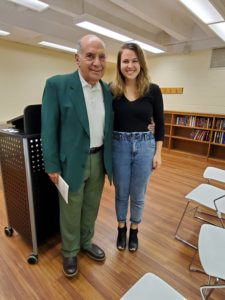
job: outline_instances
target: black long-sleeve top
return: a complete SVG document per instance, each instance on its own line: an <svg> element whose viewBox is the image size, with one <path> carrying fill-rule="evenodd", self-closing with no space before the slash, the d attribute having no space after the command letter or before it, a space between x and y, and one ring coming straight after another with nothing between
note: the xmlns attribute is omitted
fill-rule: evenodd
<svg viewBox="0 0 225 300"><path fill-rule="evenodd" d="M149 90L145 95L133 101L129 101L124 95L120 96L114 98L113 102L114 118L114 131L129 132L144 132L148 131L148 126L152 119L152 117L155 123L155 141L163 141L164 137L164 123L163 100L161 91L158 85L151 83Z"/></svg>

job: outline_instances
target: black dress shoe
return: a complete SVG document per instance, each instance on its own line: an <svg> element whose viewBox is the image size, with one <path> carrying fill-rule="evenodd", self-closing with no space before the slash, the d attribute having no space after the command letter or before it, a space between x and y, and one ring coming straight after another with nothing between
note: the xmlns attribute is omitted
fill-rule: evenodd
<svg viewBox="0 0 225 300"><path fill-rule="evenodd" d="M83 250L87 255L88 256L92 259L96 261L104 261L105 259L105 254L103 250L95 244L91 244L90 248L86 249L83 249Z"/></svg>
<svg viewBox="0 0 225 300"><path fill-rule="evenodd" d="M78 257L75 256L71 257L63 257L63 271L66 277L73 277L78 273L77 258Z"/></svg>

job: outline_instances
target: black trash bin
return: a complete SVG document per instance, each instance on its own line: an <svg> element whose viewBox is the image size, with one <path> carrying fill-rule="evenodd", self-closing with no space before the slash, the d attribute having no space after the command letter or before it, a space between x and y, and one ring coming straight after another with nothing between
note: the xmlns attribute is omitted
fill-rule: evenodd
<svg viewBox="0 0 225 300"><path fill-rule="evenodd" d="M28 263L33 264L38 262L38 247L45 242L51 237L59 233L59 210L58 193L56 188L47 175L44 170L40 133L41 129L41 105L32 105L25 107L23 115L7 122L14 126L13 127L0 129L0 158L3 186L5 203L8 221L8 225L5 228L5 234L12 237L14 229L26 240L32 245L32 252L27 259Z"/></svg>

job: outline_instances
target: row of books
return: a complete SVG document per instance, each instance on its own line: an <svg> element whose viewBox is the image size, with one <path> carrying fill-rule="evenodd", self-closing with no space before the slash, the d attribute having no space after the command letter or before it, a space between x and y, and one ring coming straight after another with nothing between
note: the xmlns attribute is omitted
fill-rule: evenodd
<svg viewBox="0 0 225 300"><path fill-rule="evenodd" d="M216 131L213 136L213 141L214 143L225 144L225 132L217 131Z"/></svg>
<svg viewBox="0 0 225 300"><path fill-rule="evenodd" d="M218 118L217 120L216 118L215 127L217 129L223 129L221 130L225 129L225 119L223 118Z"/></svg>
<svg viewBox="0 0 225 300"><path fill-rule="evenodd" d="M203 141L209 141L210 137L210 131L204 130L193 130L190 134L191 139Z"/></svg>
<svg viewBox="0 0 225 300"><path fill-rule="evenodd" d="M209 117L190 116L186 115L184 116L182 115L176 117L176 125L180 125L192 127L210 128L212 128L212 121L213 119Z"/></svg>

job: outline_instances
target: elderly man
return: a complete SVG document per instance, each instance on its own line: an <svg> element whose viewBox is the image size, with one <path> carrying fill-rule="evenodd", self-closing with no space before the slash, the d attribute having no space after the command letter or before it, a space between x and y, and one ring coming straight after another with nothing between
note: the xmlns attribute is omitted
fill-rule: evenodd
<svg viewBox="0 0 225 300"><path fill-rule="evenodd" d="M53 182L57 184L59 173L69 185L68 205L60 195L60 225L62 241L63 269L65 276L72 277L78 273L77 255L80 250L84 251L89 257L97 261L105 261L105 252L92 241L95 223L97 216L106 173L111 183L112 178L111 147L111 140L113 123L112 114L112 97L108 87L101 79L104 74L106 62L105 46L102 40L94 35L85 35L78 43L78 51L75 57L78 69L75 73L63 75L57 75L47 80L43 95L42 114L42 141L45 170Z"/></svg>

